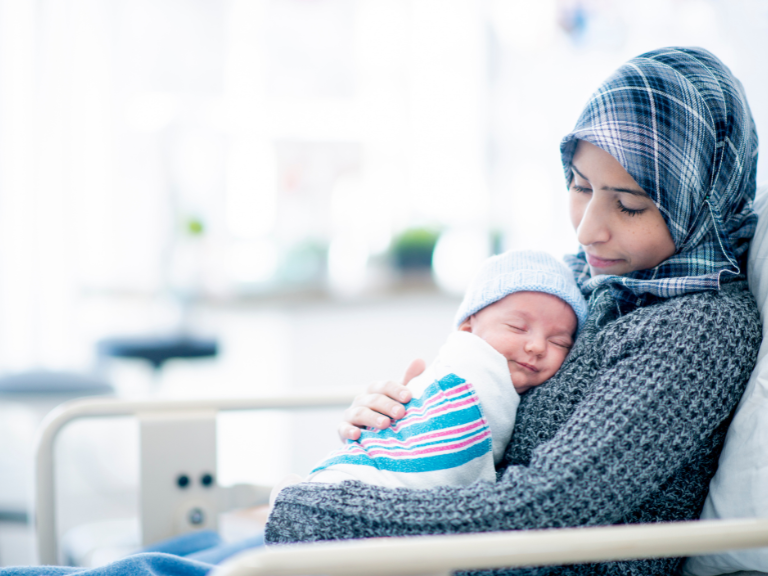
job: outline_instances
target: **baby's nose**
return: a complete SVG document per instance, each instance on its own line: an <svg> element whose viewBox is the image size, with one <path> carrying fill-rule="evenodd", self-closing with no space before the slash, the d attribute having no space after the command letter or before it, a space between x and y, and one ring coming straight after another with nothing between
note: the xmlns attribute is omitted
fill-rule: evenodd
<svg viewBox="0 0 768 576"><path fill-rule="evenodd" d="M530 353L539 355L543 353L546 349L546 343L545 339L537 337L532 337L527 341L526 346L526 350Z"/></svg>

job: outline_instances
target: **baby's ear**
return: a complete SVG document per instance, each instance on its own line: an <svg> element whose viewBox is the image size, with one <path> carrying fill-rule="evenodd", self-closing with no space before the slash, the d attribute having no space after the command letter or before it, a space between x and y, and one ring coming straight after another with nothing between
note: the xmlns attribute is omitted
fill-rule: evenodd
<svg viewBox="0 0 768 576"><path fill-rule="evenodd" d="M462 322L458 328L459 332L460 331L472 332L471 321L473 317L474 316L470 316Z"/></svg>

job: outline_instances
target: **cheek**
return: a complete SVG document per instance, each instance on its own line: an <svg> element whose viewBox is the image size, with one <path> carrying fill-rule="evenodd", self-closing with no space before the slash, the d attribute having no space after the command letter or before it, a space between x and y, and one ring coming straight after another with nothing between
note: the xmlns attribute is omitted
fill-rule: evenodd
<svg viewBox="0 0 768 576"><path fill-rule="evenodd" d="M520 347L518 340L512 332L500 333L502 332L496 332L485 340L496 350L506 357L509 357L514 351Z"/></svg>
<svg viewBox="0 0 768 576"><path fill-rule="evenodd" d="M642 264L642 268L652 268L673 255L675 251L674 243L666 227L662 228L658 226L654 226L641 231L640 234L635 235L635 239L642 247L640 258L638 264Z"/></svg>
<svg viewBox="0 0 768 576"><path fill-rule="evenodd" d="M564 361L567 356L568 351L558 347L553 347L550 358L551 360L549 367L550 374L549 375L550 377L555 374Z"/></svg>

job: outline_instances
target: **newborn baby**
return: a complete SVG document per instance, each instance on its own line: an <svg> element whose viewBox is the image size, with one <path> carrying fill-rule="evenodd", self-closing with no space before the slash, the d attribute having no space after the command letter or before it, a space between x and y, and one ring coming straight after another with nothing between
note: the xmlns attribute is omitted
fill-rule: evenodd
<svg viewBox="0 0 768 576"><path fill-rule="evenodd" d="M435 361L420 375L409 383L414 398L406 405L406 414L385 430L367 429L360 437L334 452L313 470L307 481L330 483L352 480L392 487L428 488L440 485L467 485L481 479L495 482L495 470L510 439L521 394L547 381L562 365L587 314L587 305L567 267L546 253L509 251L486 261L467 292L455 318L456 332L450 335Z"/></svg>

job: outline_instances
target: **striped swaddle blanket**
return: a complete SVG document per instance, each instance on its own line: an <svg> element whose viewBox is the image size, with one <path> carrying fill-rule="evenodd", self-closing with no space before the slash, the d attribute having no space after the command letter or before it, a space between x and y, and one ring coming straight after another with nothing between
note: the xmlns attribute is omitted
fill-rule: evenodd
<svg viewBox="0 0 768 576"><path fill-rule="evenodd" d="M426 488L442 485L467 485L479 479L495 481L495 465L501 458L511 435L519 398L512 385L506 360L481 338L465 332L454 332L448 339L436 359L425 372L409 384L413 391L413 400L406 405L406 415L386 430L365 430L357 441L350 441L342 448L334 452L312 471L308 481L336 483L345 480L358 480L372 484L396 487Z"/></svg>

